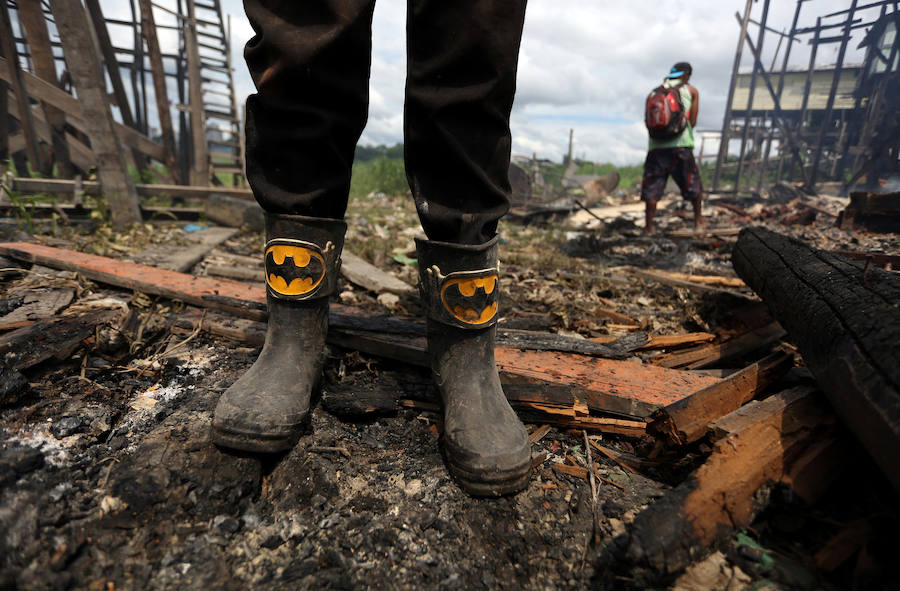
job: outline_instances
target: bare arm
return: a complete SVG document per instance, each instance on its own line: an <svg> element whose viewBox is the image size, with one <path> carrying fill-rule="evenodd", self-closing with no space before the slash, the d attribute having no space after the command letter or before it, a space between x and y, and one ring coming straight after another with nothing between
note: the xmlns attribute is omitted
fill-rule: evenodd
<svg viewBox="0 0 900 591"><path fill-rule="evenodd" d="M688 85L688 89L691 95L692 102L688 117L692 127L696 127L699 109L699 93L695 87Z"/></svg>

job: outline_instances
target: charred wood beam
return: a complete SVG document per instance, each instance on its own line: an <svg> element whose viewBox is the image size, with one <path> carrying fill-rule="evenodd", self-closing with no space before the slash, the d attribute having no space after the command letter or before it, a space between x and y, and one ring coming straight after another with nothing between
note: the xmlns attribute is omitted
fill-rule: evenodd
<svg viewBox="0 0 900 591"><path fill-rule="evenodd" d="M648 431L674 445L683 445L694 442L705 436L712 422L739 408L758 394L780 377L793 365L792 357L782 352L776 352L712 385L654 413Z"/></svg>
<svg viewBox="0 0 900 591"><path fill-rule="evenodd" d="M762 298L772 313L785 328L840 417L856 435L896 488L900 491L900 473L897 469L896 454L900 446L900 276L815 249L797 240L760 228L747 228L740 235L731 257L735 270Z"/></svg>
<svg viewBox="0 0 900 591"><path fill-rule="evenodd" d="M835 416L818 394L807 387L798 387L749 404L717 421L714 426L718 439L711 454L702 465L683 482L638 515L632 527L624 557L633 568L650 572L643 577L655 581L670 579L697 558L706 554L711 546L726 539L736 531L748 526L761 507L759 491L771 483L785 482L809 501L821 493L838 473L846 446L841 443L834 431Z"/></svg>

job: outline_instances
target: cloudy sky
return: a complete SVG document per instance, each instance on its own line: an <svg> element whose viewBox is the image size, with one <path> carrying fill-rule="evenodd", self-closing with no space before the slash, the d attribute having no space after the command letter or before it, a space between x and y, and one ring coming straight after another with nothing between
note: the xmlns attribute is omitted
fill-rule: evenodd
<svg viewBox="0 0 900 591"><path fill-rule="evenodd" d="M675 61L689 60L695 69L692 81L702 95L698 129L720 130L740 27L734 15L743 9L747 0L694 0L677 3L642 0L617 1L609 0L529 0L521 52L517 94L512 117L513 154L560 160L567 149L569 129L574 129L576 157L622 165L642 162L646 147L646 132L642 123L644 96L660 82ZM378 0L375 11L369 123L360 141L365 144L392 144L402 141L402 113L405 71L405 3L401 0ZM242 47L253 34L239 0L222 0L223 11L232 16L233 56L239 102L254 90L242 58ZM848 8L850 0L804 0L799 26L813 25L816 17ZM789 30L797 3L792 0L772 0L768 18L769 27L778 31ZM805 42L794 46L792 64L806 66L810 49ZM818 64L835 63L838 43L820 47ZM769 33L764 43L764 61L771 64L779 38ZM761 19L762 1L753 2L752 19ZM126 3L103 0L107 13ZM753 66L748 50L744 52L743 68ZM753 24L749 30L755 40L758 29ZM715 150L715 145L707 142L705 151ZM157 22L165 20L165 15L157 12ZM839 23L837 17L824 22Z"/></svg>

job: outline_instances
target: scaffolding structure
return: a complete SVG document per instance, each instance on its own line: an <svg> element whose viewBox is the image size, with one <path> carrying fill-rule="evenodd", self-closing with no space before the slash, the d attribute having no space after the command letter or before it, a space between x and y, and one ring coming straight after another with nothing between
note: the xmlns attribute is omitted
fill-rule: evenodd
<svg viewBox="0 0 900 591"><path fill-rule="evenodd" d="M735 14L740 29L713 181L713 192L760 192L764 183L784 181L801 183L804 190L813 194L822 182L839 182L844 194L853 186L876 190L886 181L900 174L900 49L900 2L892 0L861 1L850 0L848 8L827 14L816 14L817 0L797 0L790 30L778 31L768 26L770 0L747 0L744 12ZM745 51L754 64L749 71L740 69ZM849 54L865 52L861 63L850 60ZM738 159L728 156L738 142ZM731 177L727 187L723 182L725 175Z"/></svg>
<svg viewBox="0 0 900 591"><path fill-rule="evenodd" d="M20 176L27 170L68 178L110 165L99 161L97 132L90 133L88 120L108 110L113 132L125 149L125 164L142 172L151 170L168 183L202 185L225 184L245 185L241 126L230 57L230 19L224 20L220 0L83 0L1 0L0 107L12 117L2 117L7 145L0 145L0 158L11 157ZM87 70L81 77L81 85L72 83L80 62L94 62L99 56L98 71ZM57 23L85 22L88 31L70 31L66 40ZM106 104L89 104L91 84L110 97Z"/></svg>

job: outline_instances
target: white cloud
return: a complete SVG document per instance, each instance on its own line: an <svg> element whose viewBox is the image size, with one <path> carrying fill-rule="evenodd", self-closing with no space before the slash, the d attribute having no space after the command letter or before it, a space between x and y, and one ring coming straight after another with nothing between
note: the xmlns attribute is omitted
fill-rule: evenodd
<svg viewBox="0 0 900 591"><path fill-rule="evenodd" d="M700 129L720 130L739 31L735 13L744 10L745 0L697 0L675 4L649 0L614 2L607 0L567 0L564 4L547 0L529 1L520 59L517 96L511 123L514 153L558 160L567 150L569 128L575 130L575 154L588 159L623 164L641 163L646 149L646 134L642 124L644 98L651 88L659 83L674 61L688 60L695 67L692 82L701 92ZM402 115L405 78L405 3L399 0L378 0L375 11L369 121L361 141L370 144L402 142ZM233 44L232 53L239 103L254 90L243 61L242 48L253 33L243 13L240 0L222 0L223 10L232 15ZM803 3L800 26L813 24L816 16L847 8L847 0L819 0ZM776 31L789 29L797 2L771 0L767 24ZM792 63L805 65L809 49L805 41L794 45ZM778 38L770 33L763 49L763 60L770 65ZM820 64L835 60L837 43L820 48ZM753 2L752 17L759 20L764 2ZM745 50L742 67L753 66L749 52ZM750 32L755 41L757 28L751 24ZM707 143L706 152L716 147Z"/></svg>

